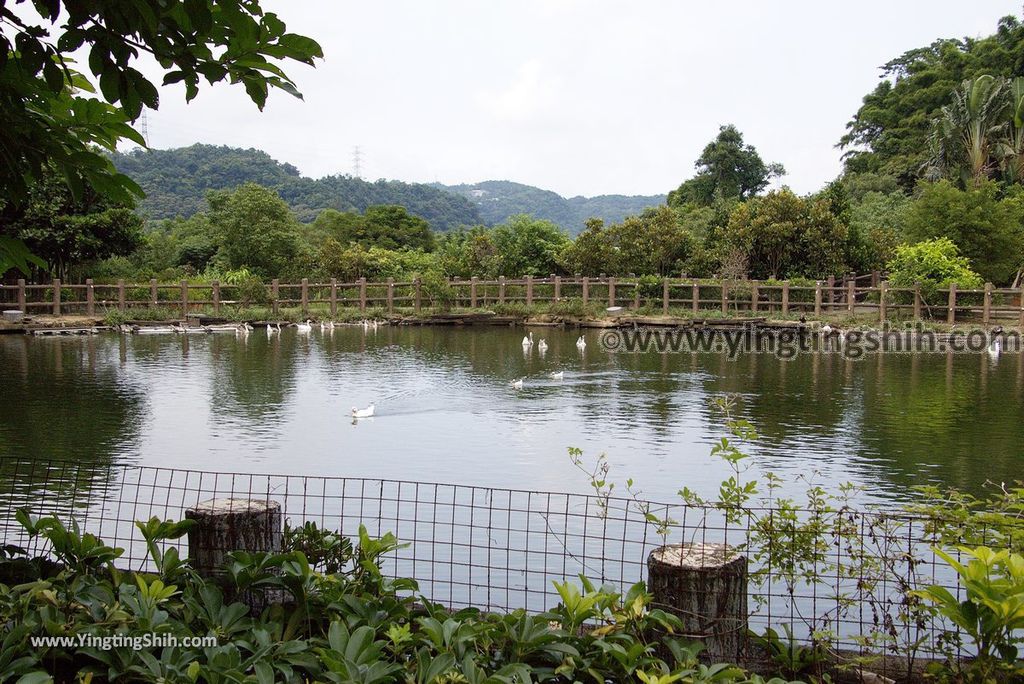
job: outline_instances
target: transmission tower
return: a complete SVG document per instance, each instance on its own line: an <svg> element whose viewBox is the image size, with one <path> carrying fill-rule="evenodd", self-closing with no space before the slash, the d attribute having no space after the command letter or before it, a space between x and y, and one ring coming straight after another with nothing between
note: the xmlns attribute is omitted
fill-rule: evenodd
<svg viewBox="0 0 1024 684"><path fill-rule="evenodd" d="M353 147L353 173L355 178L361 178L361 161L362 157L360 148L358 145Z"/></svg>
<svg viewBox="0 0 1024 684"><path fill-rule="evenodd" d="M140 116L136 123L139 132L145 142L147 148L149 143L148 118L146 108L143 108Z"/></svg>

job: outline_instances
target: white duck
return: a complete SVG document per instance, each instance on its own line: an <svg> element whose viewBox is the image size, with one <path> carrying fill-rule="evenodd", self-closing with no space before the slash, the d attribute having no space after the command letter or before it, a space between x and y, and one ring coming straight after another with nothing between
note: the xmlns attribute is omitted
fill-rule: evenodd
<svg viewBox="0 0 1024 684"><path fill-rule="evenodd" d="M581 335L576 342L577 348L581 351L585 350L586 346L586 342L583 336Z"/></svg>
<svg viewBox="0 0 1024 684"><path fill-rule="evenodd" d="M524 378L519 379L515 380L511 383L512 388L518 390L523 389L524 385Z"/></svg>
<svg viewBox="0 0 1024 684"><path fill-rule="evenodd" d="M280 333L281 329L279 323L275 324L268 322L266 328L266 333L268 338L275 334Z"/></svg>
<svg viewBox="0 0 1024 684"><path fill-rule="evenodd" d="M564 378L564 371L560 371L556 372L552 372L550 375L551 379L556 380L563 380Z"/></svg>
<svg viewBox="0 0 1024 684"><path fill-rule="evenodd" d="M998 359L1002 350L1002 340L998 337L992 337L990 343L987 348L988 355L993 359Z"/></svg>
<svg viewBox="0 0 1024 684"><path fill-rule="evenodd" d="M375 404L371 402L367 408L361 409L356 407L352 407L351 414L353 418L368 418L374 416L375 408Z"/></svg>
<svg viewBox="0 0 1024 684"><path fill-rule="evenodd" d="M541 354L547 351L548 345L545 340L545 339L541 338L538 343L538 349Z"/></svg>
<svg viewBox="0 0 1024 684"><path fill-rule="evenodd" d="M311 332L312 328L311 322L308 318L305 322L296 324L297 331L300 333L307 333Z"/></svg>
<svg viewBox="0 0 1024 684"><path fill-rule="evenodd" d="M530 349L533 344L533 334L531 331L528 336L524 336L522 341L522 345L524 349Z"/></svg>

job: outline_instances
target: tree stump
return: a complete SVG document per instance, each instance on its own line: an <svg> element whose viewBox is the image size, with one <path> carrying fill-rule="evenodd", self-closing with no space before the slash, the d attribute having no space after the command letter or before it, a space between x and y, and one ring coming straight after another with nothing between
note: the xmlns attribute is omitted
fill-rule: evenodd
<svg viewBox="0 0 1024 684"><path fill-rule="evenodd" d="M666 545L654 550L648 558L648 587L657 606L676 615L682 620L686 635L702 641L705 648L702 655L712 662L740 662L744 655L748 626L747 595L747 558L725 544L696 544Z"/></svg>
<svg viewBox="0 0 1024 684"><path fill-rule="evenodd" d="M226 554L233 551L260 552L280 552L282 540L282 516L280 505L275 501L234 498L222 498L202 502L185 512L185 517L197 522L188 533L189 559L193 568L203 577L215 577L223 574Z"/></svg>

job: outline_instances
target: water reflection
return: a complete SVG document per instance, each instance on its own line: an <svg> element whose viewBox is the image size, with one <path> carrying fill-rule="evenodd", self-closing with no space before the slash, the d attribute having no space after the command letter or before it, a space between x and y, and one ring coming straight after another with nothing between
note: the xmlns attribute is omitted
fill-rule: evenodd
<svg viewBox="0 0 1024 684"><path fill-rule="evenodd" d="M587 486L569 464L565 447L578 446L593 455L605 451L620 478L633 477L651 498L672 499L682 485L711 494L727 470L707 453L723 429L707 398L726 391L741 396L740 412L754 423L763 438L753 449L755 470L771 469L790 479L817 470L826 482L851 480L867 485L872 498L906 497L910 486L932 480L979 492L985 481L1019 478L1024 432L1024 367L1020 355L874 355L855 362L834 354L807 354L787 362L766 354L745 354L734 361L717 354L607 354L595 333L586 333L586 349L577 347L578 331L549 328L535 335L549 345L543 356L536 345L524 353L521 328L349 327L299 334L288 328L278 335L116 336L46 339L0 337L4 376L0 425L0 473L3 489L28 495L44 486L46 462L73 460L96 466L76 487L101 486L110 463L136 462L162 466L233 471L375 477L580 492ZM351 408L374 401L378 410L374 420L351 421ZM509 383L525 376L520 391Z"/></svg>

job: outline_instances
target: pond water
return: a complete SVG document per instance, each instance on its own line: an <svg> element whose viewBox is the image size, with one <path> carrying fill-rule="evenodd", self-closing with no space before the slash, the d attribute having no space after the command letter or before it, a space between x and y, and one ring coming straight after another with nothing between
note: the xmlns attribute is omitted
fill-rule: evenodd
<svg viewBox="0 0 1024 684"><path fill-rule="evenodd" d="M934 482L978 492L986 482L1020 479L1024 452L1024 368L1020 354L963 354L869 355L858 361L818 352L783 361L770 354L746 354L733 361L717 353L610 353L601 348L598 331L588 332L586 350L576 349L577 330L533 329L550 346L545 355L522 352L522 328L382 327L375 331L353 326L303 335L290 328L269 339L260 329L241 340L232 334L63 337L0 337L1 384L0 451L5 472L20 464L62 460L103 469L117 463L238 472L379 478L585 493L587 479L569 463L567 447L581 447L587 460L606 452L616 481L632 477L647 498L672 501L682 485L711 496L729 469L709 449L724 433L721 417L709 405L709 398L726 392L739 395L738 410L762 435L750 449L752 472L771 470L790 482L814 474L826 485L849 481L865 486L865 499L906 500L913 485ZM376 402L376 417L353 422L350 408ZM509 382L525 375L524 387L517 391ZM564 370L562 381L549 376Z"/></svg>

